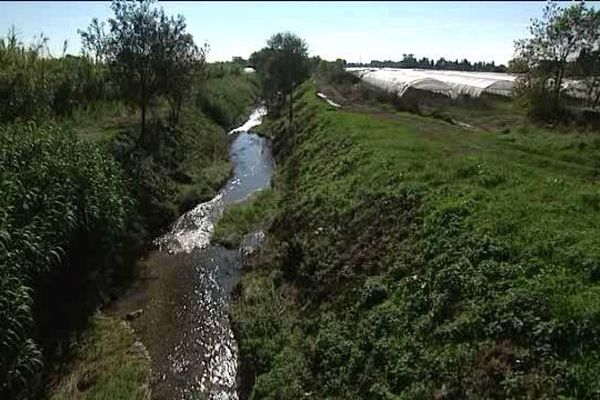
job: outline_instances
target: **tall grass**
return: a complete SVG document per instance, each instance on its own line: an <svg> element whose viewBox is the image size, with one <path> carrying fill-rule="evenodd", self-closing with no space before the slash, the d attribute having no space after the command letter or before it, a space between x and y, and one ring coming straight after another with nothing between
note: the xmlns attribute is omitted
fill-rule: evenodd
<svg viewBox="0 0 600 400"><path fill-rule="evenodd" d="M133 203L127 192L119 166L95 145L80 142L72 135L54 126L29 123L0 126L0 179L2 183L0 201L0 312L2 322L0 326L0 392L2 398L21 398L32 394L45 358L50 356L58 334L65 328L60 314L74 310L56 308L69 294L85 304L75 304L87 309L97 303L101 291L109 291L124 264L123 254L124 237ZM73 244L77 244L77 253L69 253ZM67 286L68 282L81 282L79 286Z"/></svg>
<svg viewBox="0 0 600 400"><path fill-rule="evenodd" d="M82 57L66 56L59 58L51 58L47 53L46 39L35 45L25 46L12 32L6 37L0 38L0 122L11 122L17 120L40 119L56 116L60 117L69 116L75 108L85 106L94 101L115 97L115 90L107 82L105 69L102 65L92 63L89 59Z"/></svg>

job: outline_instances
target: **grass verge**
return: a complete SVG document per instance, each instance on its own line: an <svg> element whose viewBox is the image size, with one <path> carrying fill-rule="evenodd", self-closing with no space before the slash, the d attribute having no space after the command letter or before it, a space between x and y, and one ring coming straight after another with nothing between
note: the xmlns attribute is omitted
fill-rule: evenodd
<svg viewBox="0 0 600 400"><path fill-rule="evenodd" d="M86 331L83 338L74 344L74 355L69 364L69 371L51 391L50 396L52 400L67 400L76 399L96 400L131 399L150 399L149 379L150 375L150 362L147 352L141 343L135 339L133 330L123 321L99 315L93 316L90 328Z"/></svg>
<svg viewBox="0 0 600 400"><path fill-rule="evenodd" d="M263 229L269 226L272 221L277 201L276 194L272 189L266 189L259 192L243 202L233 205L226 210L217 223L212 238L213 241L226 247L231 248L238 247L244 235L252 231Z"/></svg>

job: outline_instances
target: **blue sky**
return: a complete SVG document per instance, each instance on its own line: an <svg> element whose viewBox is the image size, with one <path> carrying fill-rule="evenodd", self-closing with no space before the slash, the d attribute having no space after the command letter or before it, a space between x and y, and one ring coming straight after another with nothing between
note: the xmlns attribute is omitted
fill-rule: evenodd
<svg viewBox="0 0 600 400"><path fill-rule="evenodd" d="M344 58L350 61L368 61L372 59L400 59L403 53L412 53L419 57L465 58L506 63L513 55L513 40L528 35L529 18L540 17L545 2L262 2L158 2L170 14L183 14L197 43L209 42L210 47L209 60L230 60L232 56L248 57L251 52L264 46L266 39L277 31L290 30L307 40L311 54L327 59ZM10 25L14 24L23 41L29 42L35 35L42 32L50 38L50 49L55 56L60 54L64 40L68 40L68 53L79 53L80 43L77 28L86 28L92 18L107 19L111 14L108 2L0 2L0 37L5 35ZM599 2L587 2L597 8Z"/></svg>

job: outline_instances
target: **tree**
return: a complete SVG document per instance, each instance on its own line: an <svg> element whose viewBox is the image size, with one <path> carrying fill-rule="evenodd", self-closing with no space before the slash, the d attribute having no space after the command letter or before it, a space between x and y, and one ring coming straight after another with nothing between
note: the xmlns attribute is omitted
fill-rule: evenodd
<svg viewBox="0 0 600 400"><path fill-rule="evenodd" d="M526 73L530 70L529 69L527 61L521 58L517 57L511 59L508 64L508 70L510 73L517 74L522 74Z"/></svg>
<svg viewBox="0 0 600 400"><path fill-rule="evenodd" d="M183 102L190 95L193 85L193 81L200 69L204 67L207 45L200 49L195 45L192 35L185 32L186 25L184 17L180 15L176 18L168 18L162 13L158 27L157 65L159 80L162 84L161 91L166 97L170 107L170 119L172 124L177 124Z"/></svg>
<svg viewBox="0 0 600 400"><path fill-rule="evenodd" d="M77 30L82 39L82 49L83 55L93 59L97 63L103 61L104 53L104 46L106 42L106 35L104 31L105 26L104 22L99 22L97 18L93 18L91 23L87 30L88 31Z"/></svg>
<svg viewBox="0 0 600 400"><path fill-rule="evenodd" d="M530 85L534 85L542 91L548 88L552 104L552 108L557 109L559 105L561 90L568 61L576 59L580 55L586 38L589 34L590 28L586 23L588 16L588 10L583 2L579 2L562 9L554 2L550 1L546 5L541 19L533 19L530 28L531 38L519 40L515 42L517 57L525 61L528 68L528 75L524 80Z"/></svg>
<svg viewBox="0 0 600 400"><path fill-rule="evenodd" d="M582 78L585 88L586 101L588 106L594 108L599 105L600 97L600 10L597 11L592 9L585 14L584 21L585 35L582 46L582 49L573 67L573 74Z"/></svg>
<svg viewBox="0 0 600 400"><path fill-rule="evenodd" d="M583 81L585 86L587 105L593 108L597 107L600 103L600 49L590 50L582 52L576 63L578 72L584 77Z"/></svg>
<svg viewBox="0 0 600 400"><path fill-rule="evenodd" d="M309 62L307 45L304 40L289 32L274 34L267 42L267 47L258 52L253 53L250 59L251 63L256 67L257 71L262 78L265 98L268 102L272 102L280 94L293 96L293 88L309 77Z"/></svg>
<svg viewBox="0 0 600 400"><path fill-rule="evenodd" d="M185 32L186 25L183 17L169 18L165 15L163 10L154 8L155 0L144 0L137 2L116 0L110 5L115 17L108 20L110 29L108 34L104 34L103 25L94 19L86 32L79 31L82 38L84 51L94 53L96 60L106 63L112 78L118 85L123 99L139 107L141 114L141 140L146 143L146 117L148 109L159 95L165 95L171 107L171 120L176 123L183 100L189 92L194 73L199 66L203 65L205 51L197 48L191 35Z"/></svg>

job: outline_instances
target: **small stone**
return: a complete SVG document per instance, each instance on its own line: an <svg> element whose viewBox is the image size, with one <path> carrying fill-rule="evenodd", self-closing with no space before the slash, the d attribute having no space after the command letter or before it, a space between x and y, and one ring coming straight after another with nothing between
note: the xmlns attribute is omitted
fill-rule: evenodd
<svg viewBox="0 0 600 400"><path fill-rule="evenodd" d="M125 319L128 321L133 321L133 320L138 318L139 317L143 314L143 309L139 309L132 312L128 313L127 312Z"/></svg>

